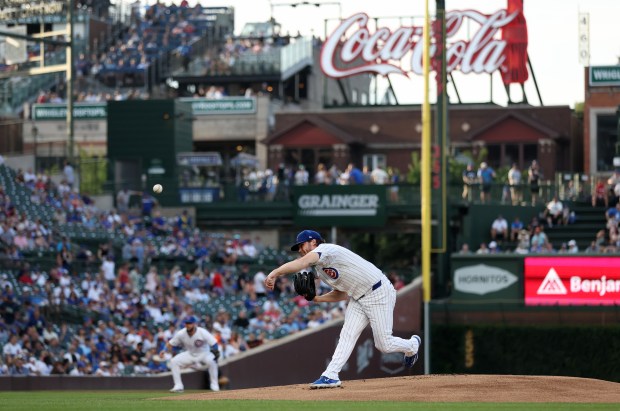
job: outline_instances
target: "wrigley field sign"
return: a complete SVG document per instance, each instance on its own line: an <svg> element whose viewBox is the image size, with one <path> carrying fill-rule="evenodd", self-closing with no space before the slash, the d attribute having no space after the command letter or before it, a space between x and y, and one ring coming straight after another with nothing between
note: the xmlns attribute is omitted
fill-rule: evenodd
<svg viewBox="0 0 620 411"><path fill-rule="evenodd" d="M35 120L66 120L67 108L66 104L33 104L32 119ZM77 120L102 119L107 118L107 103L94 104L75 104L73 108L73 117Z"/></svg>
<svg viewBox="0 0 620 411"><path fill-rule="evenodd" d="M589 68L589 82L590 86L620 86L620 66L593 66Z"/></svg>
<svg viewBox="0 0 620 411"><path fill-rule="evenodd" d="M294 221L297 226L345 226L349 227L382 226L386 223L386 187L370 185L346 186L298 186L293 188L295 210Z"/></svg>

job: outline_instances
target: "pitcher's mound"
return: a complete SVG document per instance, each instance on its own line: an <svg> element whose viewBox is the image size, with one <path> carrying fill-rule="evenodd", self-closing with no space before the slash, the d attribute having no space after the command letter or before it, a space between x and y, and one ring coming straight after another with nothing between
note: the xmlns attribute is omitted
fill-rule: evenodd
<svg viewBox="0 0 620 411"><path fill-rule="evenodd" d="M168 400L213 400L217 399L256 400L371 401L460 402L551 402L574 403L620 403L620 383L584 378L545 376L487 375L429 375L344 381L341 388L319 389L310 389L307 384L268 387L182 395L164 398Z"/></svg>

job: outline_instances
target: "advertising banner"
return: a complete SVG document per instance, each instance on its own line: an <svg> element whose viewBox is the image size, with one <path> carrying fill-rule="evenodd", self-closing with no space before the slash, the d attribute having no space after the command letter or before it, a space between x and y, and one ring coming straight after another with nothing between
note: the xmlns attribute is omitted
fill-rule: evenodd
<svg viewBox="0 0 620 411"><path fill-rule="evenodd" d="M620 86L620 66L591 66L589 69L589 82L590 86Z"/></svg>
<svg viewBox="0 0 620 411"><path fill-rule="evenodd" d="M295 211L294 221L296 225L308 227L341 226L353 227L380 226L386 225L386 186L365 185L343 186L330 186L320 185L318 186L297 186L293 188Z"/></svg>
<svg viewBox="0 0 620 411"><path fill-rule="evenodd" d="M250 97L229 97L220 99L207 99L183 98L178 100L188 102L191 104L193 115L199 116L206 115L217 115L230 114L234 115L243 114L251 114L256 113L257 109L256 98ZM32 120L66 120L66 104L43 103L43 104L33 104ZM107 118L107 103L76 103L74 106L74 119L78 120L91 119L103 119Z"/></svg>
<svg viewBox="0 0 620 411"><path fill-rule="evenodd" d="M500 70L504 84L525 82L528 78L527 61L527 48L528 44L527 25L523 12L522 0L508 0L508 7L489 14L470 9L464 10L453 10L446 13L446 47L447 69L449 73L458 70L464 74L475 73L493 73ZM404 23L411 20L401 19L401 27L387 26L361 12L342 20L323 43L320 59L321 68L326 76L334 79L357 75L363 73L371 73L385 76L391 74L401 74L407 76L411 73L422 75L423 40L423 26ZM430 49L431 59L435 59L438 47L433 42Z"/></svg>
<svg viewBox="0 0 620 411"><path fill-rule="evenodd" d="M179 189L180 199L181 204L195 203L212 203L218 201L220 196L220 187L213 187L211 188L183 188Z"/></svg>
<svg viewBox="0 0 620 411"><path fill-rule="evenodd" d="M192 109L194 115L210 115L233 114L252 114L256 112L256 99L252 97L226 97L218 99L186 98L181 98L180 101L190 102Z"/></svg>
<svg viewBox="0 0 620 411"><path fill-rule="evenodd" d="M525 261L525 301L527 305L620 305L620 258L606 257L526 257Z"/></svg>
<svg viewBox="0 0 620 411"><path fill-rule="evenodd" d="M67 112L67 104L60 104L46 103L44 104L33 104L32 119L41 121L46 120L65 120ZM103 119L107 118L107 103L76 103L73 108L73 116L75 120L94 119Z"/></svg>
<svg viewBox="0 0 620 411"><path fill-rule="evenodd" d="M521 258L494 258L471 256L461 258L455 257L452 260L453 271L452 278L453 284L452 299L457 300L520 300L523 294L522 278L521 274L523 269Z"/></svg>

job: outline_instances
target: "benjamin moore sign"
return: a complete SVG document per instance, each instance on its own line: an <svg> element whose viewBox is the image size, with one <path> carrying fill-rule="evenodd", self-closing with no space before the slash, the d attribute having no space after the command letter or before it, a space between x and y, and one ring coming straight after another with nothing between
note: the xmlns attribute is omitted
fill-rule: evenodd
<svg viewBox="0 0 620 411"><path fill-rule="evenodd" d="M594 66L589 68L589 82L590 86L620 86L620 66Z"/></svg>
<svg viewBox="0 0 620 411"><path fill-rule="evenodd" d="M32 119L35 120L66 120L67 108L66 104L33 104ZM100 104L75 104L73 108L73 113L74 119L82 120L87 119L103 119L107 118L107 103Z"/></svg>
<svg viewBox="0 0 620 411"><path fill-rule="evenodd" d="M385 225L386 219L386 186L360 185L361 186L298 186L293 188L295 211L294 221L296 225L309 227L328 226L346 226L350 227L381 226Z"/></svg>
<svg viewBox="0 0 620 411"><path fill-rule="evenodd" d="M620 259L616 257L573 257L525 257L525 299L526 305L620 305Z"/></svg>

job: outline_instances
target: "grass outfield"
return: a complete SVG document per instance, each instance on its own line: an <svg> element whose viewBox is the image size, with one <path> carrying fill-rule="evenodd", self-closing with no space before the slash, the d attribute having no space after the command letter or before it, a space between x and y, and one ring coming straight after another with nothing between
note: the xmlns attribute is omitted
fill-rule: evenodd
<svg viewBox="0 0 620 411"><path fill-rule="evenodd" d="M88 392L60 391L0 392L0 410L7 411L19 410L30 411L79 410L79 411L102 410L154 411L159 410L188 410L259 411L283 411L294 410L323 411L327 410L342 411L357 411L361 410L378 411L404 410L411 411L425 410L456 411L490 411L498 410L521 411L583 411L587 410L616 411L620 408L619 404L579 404L557 403L467 403L393 402L361 402L339 401L335 402L319 401L269 401L223 400L195 401L191 400L177 401L160 401L156 399L175 395L167 393L147 391L134 392L120 391L92 391Z"/></svg>

